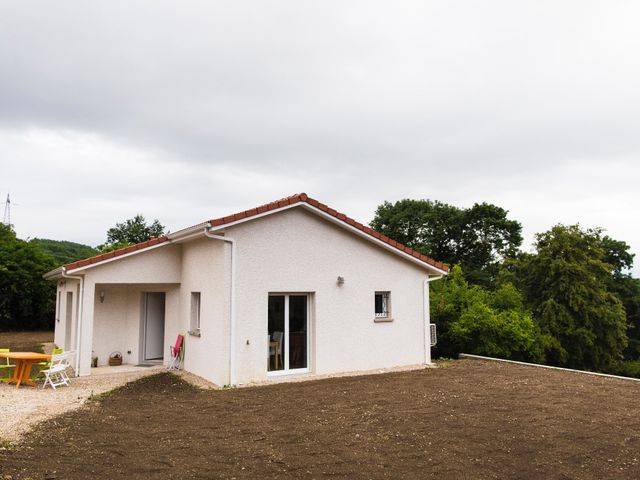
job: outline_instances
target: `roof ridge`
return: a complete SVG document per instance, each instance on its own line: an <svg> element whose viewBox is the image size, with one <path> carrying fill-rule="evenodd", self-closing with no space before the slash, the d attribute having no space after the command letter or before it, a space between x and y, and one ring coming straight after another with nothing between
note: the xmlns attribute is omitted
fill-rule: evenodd
<svg viewBox="0 0 640 480"><path fill-rule="evenodd" d="M396 241L385 235L380 233L342 213L315 199L302 192L244 211L210 220L211 226L218 227L239 221L298 203L306 203L377 239L421 261L446 272L450 269L445 265L415 250Z"/></svg>
<svg viewBox="0 0 640 480"><path fill-rule="evenodd" d="M279 208L285 207L292 204L307 200L309 196L305 193L299 193L286 197L246 210L233 214L213 219L208 222L213 226L219 226L245 218L260 214Z"/></svg>

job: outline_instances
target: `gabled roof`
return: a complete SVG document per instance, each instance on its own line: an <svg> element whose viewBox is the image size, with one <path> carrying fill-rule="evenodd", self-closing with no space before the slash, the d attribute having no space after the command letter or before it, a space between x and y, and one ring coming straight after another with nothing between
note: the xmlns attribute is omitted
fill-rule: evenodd
<svg viewBox="0 0 640 480"><path fill-rule="evenodd" d="M305 193L300 193L248 210L231 215L210 220L210 224L215 228L225 226L266 214L275 210L279 210L300 203L305 203L348 225L417 259L439 270L446 272L449 270L447 266L428 257L364 225L326 205L310 197Z"/></svg>
<svg viewBox="0 0 640 480"><path fill-rule="evenodd" d="M362 224L326 205L310 197L305 193L299 193L270 203L224 217L216 218L204 223L184 229L174 233L159 237L127 247L64 265L64 270L69 271L79 269L110 260L120 256L132 254L138 251L150 249L165 243L169 243L181 233L196 232L200 228L210 227L216 230L255 219L278 211L296 206L304 206L325 216L329 219L369 238L377 243L390 247L395 251L403 256L408 256L441 272L445 273L449 270L447 266L428 257ZM53 274L58 268L48 274Z"/></svg>

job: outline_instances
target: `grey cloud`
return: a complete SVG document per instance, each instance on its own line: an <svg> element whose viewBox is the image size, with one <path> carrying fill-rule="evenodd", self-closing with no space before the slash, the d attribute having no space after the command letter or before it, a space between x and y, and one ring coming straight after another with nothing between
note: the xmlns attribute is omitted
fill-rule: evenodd
<svg viewBox="0 0 640 480"><path fill-rule="evenodd" d="M96 137L95 145L117 145L109 154L126 157L125 151L144 153L144 159L133 153L129 162L147 165L148 171L105 173L102 182L95 182L95 172L104 172L112 164L92 151L83 157L71 147L52 144L73 167L54 169L75 196L116 217L125 203L149 207L166 201L162 212L178 224L186 205L197 203L232 210L304 189L328 202L350 206L366 222L380 201L418 195L466 204L484 200L517 205L523 222L544 226L538 216L553 218L554 205L576 198L585 202L573 204L576 221L592 218L584 206L594 197L612 209L637 203L638 195L628 181L640 174L636 161L640 153L640 35L637 28L638 3L605 1L390 2L372 1L318 2L165 2L3 2L0 6L0 130L8 135L33 128ZM627 240L640 243L640 231L631 227L619 230ZM2 187L11 188L26 173L17 171ZM574 172L595 170L598 174L582 178ZM621 184L629 191L624 199L617 196ZM612 163L623 173L617 185ZM197 207L193 216L212 210Z"/></svg>
<svg viewBox="0 0 640 480"><path fill-rule="evenodd" d="M562 5L544 2L539 6L501 2L451 2L446 8L437 3L413 2L400 7L383 2L303 3L146 2L108 3L59 2L34 6L5 3L2 8L0 54L2 122L32 124L105 132L123 141L166 149L187 160L275 167L284 156L333 164L364 159L381 165L393 156L395 162L410 165L419 157L463 163L475 160L498 166L527 162L532 158L553 163L568 152L616 154L618 149L638 151L638 136L628 126L637 123L639 95L628 75L638 80L640 68L632 58L634 44L620 44L618 20L630 12L606 8L606 3L567 2ZM600 142L601 134L613 141Z"/></svg>

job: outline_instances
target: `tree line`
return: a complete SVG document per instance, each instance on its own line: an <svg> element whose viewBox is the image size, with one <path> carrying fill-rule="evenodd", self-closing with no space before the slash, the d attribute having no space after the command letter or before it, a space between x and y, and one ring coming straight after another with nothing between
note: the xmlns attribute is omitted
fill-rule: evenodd
<svg viewBox="0 0 640 480"><path fill-rule="evenodd" d="M164 227L156 220L148 224L143 216L139 214L123 223L118 223L107 231L107 241L95 248L74 242L35 238L29 241L18 239L12 226L0 223L0 330L48 330L53 329L55 318L55 283L43 279L43 274L64 264L147 240L154 236L161 236L164 232Z"/></svg>
<svg viewBox="0 0 640 480"><path fill-rule="evenodd" d="M536 234L532 252L522 252L522 227L519 222L508 218L508 211L485 202L465 209L436 201L407 199L392 203L386 202L378 207L370 227L452 267L448 276L431 284L431 320L437 324L439 335L436 355L454 357L462 352L581 369L635 376L640 376L640 280L630 275L634 257L628 244L605 235L603 229L586 229L576 225L556 225L547 231Z"/></svg>
<svg viewBox="0 0 640 480"><path fill-rule="evenodd" d="M640 280L630 274L634 258L627 243L607 236L602 229L586 229L576 225L559 225L536 235L533 252L522 251L522 224L508 217L506 209L487 203L478 203L466 209L436 201L407 199L393 203L385 202L377 208L371 227L451 267L449 275L431 285L431 320L438 325L439 339L435 355L453 358L462 352L640 377ZM71 242L40 239L25 241L18 238L10 226L0 224L0 330L46 329L54 327L55 285L42 279L44 273L62 264L146 240L164 234L164 228L157 219L149 223L139 214L107 230L107 241L95 248Z"/></svg>

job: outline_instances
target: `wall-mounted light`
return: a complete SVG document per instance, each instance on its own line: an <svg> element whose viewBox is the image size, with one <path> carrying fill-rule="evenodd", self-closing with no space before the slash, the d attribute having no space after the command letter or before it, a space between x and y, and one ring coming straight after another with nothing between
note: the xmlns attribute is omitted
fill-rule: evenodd
<svg viewBox="0 0 640 480"><path fill-rule="evenodd" d="M99 295L100 299L100 303L104 303L105 297L105 292L106 291L102 290Z"/></svg>
<svg viewBox="0 0 640 480"><path fill-rule="evenodd" d="M338 276L337 279L337 284L338 286L342 286L343 285L345 281L344 277L340 276Z"/></svg>

